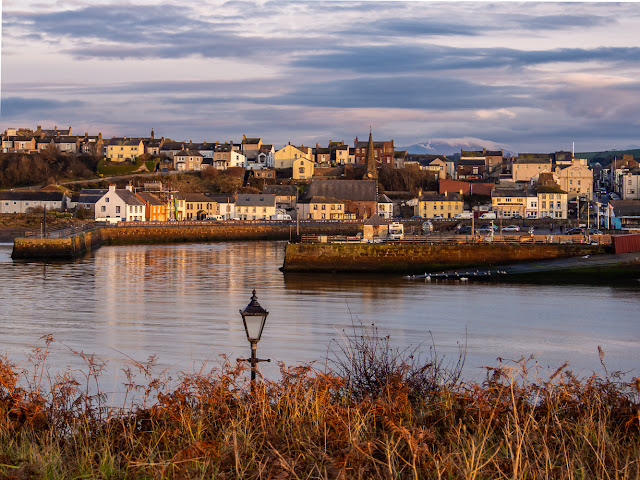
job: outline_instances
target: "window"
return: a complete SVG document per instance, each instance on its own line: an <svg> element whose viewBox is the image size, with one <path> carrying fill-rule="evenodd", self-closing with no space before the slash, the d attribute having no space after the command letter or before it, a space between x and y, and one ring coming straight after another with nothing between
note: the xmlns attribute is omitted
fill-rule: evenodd
<svg viewBox="0 0 640 480"><path fill-rule="evenodd" d="M304 172L304 167L300 167L299 169L299 173L303 174Z"/></svg>
<svg viewBox="0 0 640 480"><path fill-rule="evenodd" d="M331 210L335 210L335 205L331 205Z"/></svg>
<svg viewBox="0 0 640 480"><path fill-rule="evenodd" d="M324 212L321 216L322 219L325 219L326 218Z"/></svg>
<svg viewBox="0 0 640 480"><path fill-rule="evenodd" d="M312 209L317 210L318 210L318 205L316 204L312 207L315 207Z"/></svg>
<svg viewBox="0 0 640 480"><path fill-rule="evenodd" d="M557 203L557 209L561 209L561 203L559 200Z"/></svg>
<svg viewBox="0 0 640 480"><path fill-rule="evenodd" d="M108 196L105 200L106 203L109 203L109 199Z"/></svg>
<svg viewBox="0 0 640 480"><path fill-rule="evenodd" d="M546 203L544 200L541 204L541 208L544 209L546 209Z"/></svg>
<svg viewBox="0 0 640 480"><path fill-rule="evenodd" d="M322 210L326 210L326 205L322 205L322 209L321 207Z"/></svg>
<svg viewBox="0 0 640 480"><path fill-rule="evenodd" d="M105 212L106 210L106 206L102 205L104 206L101 206L101 212Z"/></svg>

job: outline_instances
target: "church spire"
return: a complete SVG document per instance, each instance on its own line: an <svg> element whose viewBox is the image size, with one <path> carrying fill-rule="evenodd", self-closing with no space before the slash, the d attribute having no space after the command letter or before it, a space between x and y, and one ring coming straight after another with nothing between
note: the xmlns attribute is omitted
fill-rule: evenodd
<svg viewBox="0 0 640 480"><path fill-rule="evenodd" d="M370 133L367 150L366 171L366 177L372 179L378 179L378 174L375 157L374 151L374 147L371 128L370 129Z"/></svg>

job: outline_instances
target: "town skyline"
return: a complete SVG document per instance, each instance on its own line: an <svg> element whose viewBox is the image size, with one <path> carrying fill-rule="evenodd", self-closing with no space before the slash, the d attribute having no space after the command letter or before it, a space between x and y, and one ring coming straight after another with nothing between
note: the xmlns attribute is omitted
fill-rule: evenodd
<svg viewBox="0 0 640 480"><path fill-rule="evenodd" d="M312 145L364 137L372 127L376 139L393 139L398 147L424 142L461 143L516 152L570 150L574 141L578 152L637 147L638 67L639 14L632 4L617 4L364 2L209 2L154 5L145 0L126 3L109 0L81 4L60 2L52 5L10 0L3 3L2 123L4 127L73 127L76 134L101 132L105 136L147 136L153 127L157 135L193 142L236 141L244 134L278 145L290 143Z"/></svg>

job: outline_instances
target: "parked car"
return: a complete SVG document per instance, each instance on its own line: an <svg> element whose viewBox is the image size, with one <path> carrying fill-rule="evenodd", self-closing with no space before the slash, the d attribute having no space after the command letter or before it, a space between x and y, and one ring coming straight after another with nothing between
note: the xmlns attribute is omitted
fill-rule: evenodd
<svg viewBox="0 0 640 480"><path fill-rule="evenodd" d="M595 228L589 228L588 230L590 235L601 235L604 233L600 230Z"/></svg>
<svg viewBox="0 0 640 480"><path fill-rule="evenodd" d="M414 215L414 216L411 217L411 220L423 220L423 218L419 216Z"/></svg>
<svg viewBox="0 0 640 480"><path fill-rule="evenodd" d="M492 229L494 232L498 230L498 227L495 225L483 225L477 228L476 227L476 232L480 234L491 233Z"/></svg>
<svg viewBox="0 0 640 480"><path fill-rule="evenodd" d="M574 227L566 232L567 235L584 235L585 233L585 229L580 227Z"/></svg>
<svg viewBox="0 0 640 480"><path fill-rule="evenodd" d="M508 226L503 228L502 231L505 232L518 232L520 231L520 227L516 225L510 225Z"/></svg>
<svg viewBox="0 0 640 480"><path fill-rule="evenodd" d="M463 226L458 229L457 229L455 233L458 234L465 235L469 235L472 233L472 229L471 226Z"/></svg>

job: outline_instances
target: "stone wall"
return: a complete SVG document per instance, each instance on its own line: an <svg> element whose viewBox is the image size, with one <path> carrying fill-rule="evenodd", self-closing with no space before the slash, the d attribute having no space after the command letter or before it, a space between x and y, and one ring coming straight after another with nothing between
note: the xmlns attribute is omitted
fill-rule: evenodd
<svg viewBox="0 0 640 480"><path fill-rule="evenodd" d="M99 229L77 234L67 238L15 238L12 254L12 259L71 259L76 258L91 250L99 247L103 240L101 230Z"/></svg>
<svg viewBox="0 0 640 480"><path fill-rule="evenodd" d="M117 227L103 229L102 234L106 244L120 245L125 244L145 244L223 241L262 240L287 240L296 238L296 225L280 225L248 224L244 225L166 226ZM350 224L328 223L313 223L315 224L300 225L300 235L314 234L333 235L353 235L362 230L362 225L355 223Z"/></svg>
<svg viewBox="0 0 640 480"><path fill-rule="evenodd" d="M605 246L589 245L557 244L514 245L490 243L482 244L438 245L403 244L399 245L373 244L318 244L301 243L287 245L283 272L371 272L412 274L428 272L436 272L450 269L509 264L530 261L570 257L580 255L609 253L610 248Z"/></svg>

